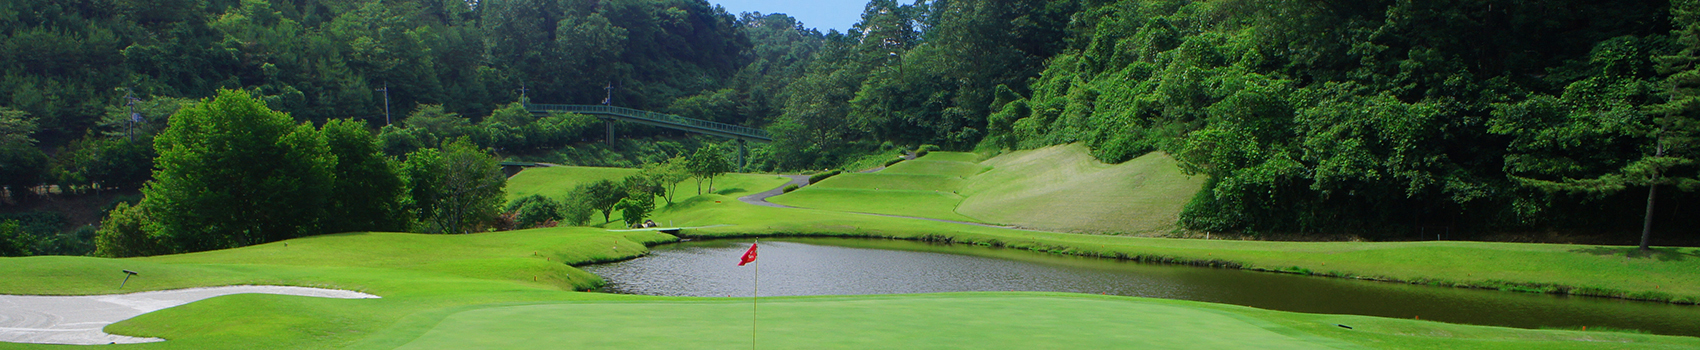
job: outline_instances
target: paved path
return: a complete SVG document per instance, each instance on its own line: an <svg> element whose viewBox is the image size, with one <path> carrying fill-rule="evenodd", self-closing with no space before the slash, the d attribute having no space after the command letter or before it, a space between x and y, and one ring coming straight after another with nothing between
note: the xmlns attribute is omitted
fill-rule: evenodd
<svg viewBox="0 0 1700 350"><path fill-rule="evenodd" d="M796 185L799 187L809 185L809 175L779 175L790 179L790 181L775 188L770 190L745 196L738 198L742 202L755 205L783 208L797 208L768 202L767 198L779 195L784 193L783 189L788 185Z"/></svg>
<svg viewBox="0 0 1700 350"><path fill-rule="evenodd" d="M376 295L342 290L281 286L254 286L250 285L184 289L123 294L78 296L42 296L0 295L0 342L85 345L159 342L166 339L135 337L107 334L102 330L105 326L151 312L218 296L249 293L289 295L349 299L380 298Z"/></svg>
<svg viewBox="0 0 1700 350"><path fill-rule="evenodd" d="M809 175L780 175L791 179L791 181L770 190L738 198L742 202L755 205L782 208L826 210L825 209L794 207L773 203L766 200L769 198L784 193L783 188L788 185L794 185L803 186L808 185ZM1010 226L929 218L860 212L838 211L846 213L897 218L915 219L985 227L1012 229L1023 229L1016 226Z"/></svg>

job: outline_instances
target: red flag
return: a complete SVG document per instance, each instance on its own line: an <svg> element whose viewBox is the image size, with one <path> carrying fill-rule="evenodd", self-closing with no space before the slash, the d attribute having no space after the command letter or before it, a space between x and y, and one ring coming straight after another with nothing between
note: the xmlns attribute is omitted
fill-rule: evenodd
<svg viewBox="0 0 1700 350"><path fill-rule="evenodd" d="M757 258L757 245L752 242L752 246L744 253L738 266L743 266L751 262L754 262Z"/></svg>

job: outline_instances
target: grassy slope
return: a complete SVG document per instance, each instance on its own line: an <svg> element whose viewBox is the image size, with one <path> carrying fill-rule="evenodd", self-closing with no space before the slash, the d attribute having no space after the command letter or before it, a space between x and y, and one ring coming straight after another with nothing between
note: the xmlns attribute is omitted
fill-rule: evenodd
<svg viewBox="0 0 1700 350"><path fill-rule="evenodd" d="M1044 230L1072 232L1159 233L1173 231L1181 209L1200 187L1204 178L1183 175L1172 158L1156 152L1121 164L1104 164L1091 157L1084 145L1073 144L1009 153L981 162L977 154L958 152L933 152L921 158L899 163L876 173L840 175L784 195L771 198L772 202L799 207L932 218L960 221L1010 224Z"/></svg>
<svg viewBox="0 0 1700 350"><path fill-rule="evenodd" d="M977 155L970 153L946 152L932 152L926 156L898 163L879 172L842 174L786 194L770 198L770 202L791 206L842 211L923 217L958 221L977 222L981 221L958 213L954 210L965 198L958 194L964 180L987 169L976 163Z"/></svg>
<svg viewBox="0 0 1700 350"><path fill-rule="evenodd" d="M960 193L966 197L956 209L959 213L987 221L1048 230L1135 233L1166 232L1174 229L1180 211L1202 184L1203 176L1190 177L1181 173L1172 158L1160 153L1153 153L1119 164L1111 165L1095 161L1083 145L1071 144L1004 154L981 163L993 169L968 179Z"/></svg>

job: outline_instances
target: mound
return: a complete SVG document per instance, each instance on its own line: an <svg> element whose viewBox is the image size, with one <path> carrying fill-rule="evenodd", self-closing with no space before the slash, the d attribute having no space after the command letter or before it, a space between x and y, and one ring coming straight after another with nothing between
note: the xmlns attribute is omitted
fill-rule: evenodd
<svg viewBox="0 0 1700 350"><path fill-rule="evenodd" d="M955 211L981 220L1049 230L1070 231L1139 233L1172 230L1182 208L1202 186L1204 176L1187 176L1180 171L1174 159L1162 153L1153 153L1116 165L1102 163L1090 156L1086 147L1078 143L1009 153L984 161L990 170L968 179L961 192L966 198Z"/></svg>

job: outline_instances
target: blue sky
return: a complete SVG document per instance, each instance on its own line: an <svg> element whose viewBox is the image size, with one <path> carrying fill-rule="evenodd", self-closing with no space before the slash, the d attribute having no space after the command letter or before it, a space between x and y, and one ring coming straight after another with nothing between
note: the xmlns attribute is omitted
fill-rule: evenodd
<svg viewBox="0 0 1700 350"><path fill-rule="evenodd" d="M843 32L860 19L860 15L868 0L709 0L710 3L718 4L734 15L744 12L783 13L799 20L807 27L815 28L824 33L830 28Z"/></svg>

